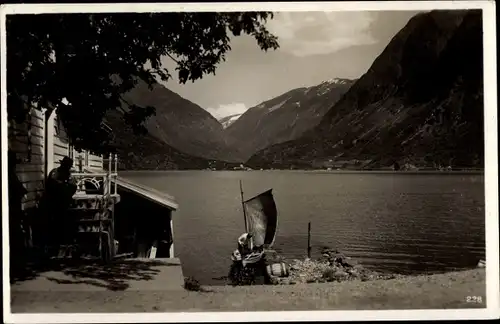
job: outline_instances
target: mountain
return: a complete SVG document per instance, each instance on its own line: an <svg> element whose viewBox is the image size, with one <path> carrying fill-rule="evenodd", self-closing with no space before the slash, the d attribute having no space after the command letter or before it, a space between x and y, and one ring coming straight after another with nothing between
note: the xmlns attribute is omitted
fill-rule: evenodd
<svg viewBox="0 0 500 324"><path fill-rule="evenodd" d="M335 105L331 106L318 125L298 139L271 146L258 152L247 161L247 166L263 168L322 168L326 167L377 168L390 167L396 162L400 165L437 168L441 166L450 166L458 168L484 168L483 114L484 110L482 77L483 73L482 18L480 10L455 11L434 11L417 15L394 37L368 70Z"/></svg>
<svg viewBox="0 0 500 324"><path fill-rule="evenodd" d="M118 153L120 170L173 170L196 169L205 169L209 168L224 169L233 168L240 165L221 161L207 159L187 154L176 149L150 134L140 135L134 134L131 127L125 123L122 113L116 110L108 112L106 117L106 121L112 128L114 139L112 144Z"/></svg>
<svg viewBox="0 0 500 324"><path fill-rule="evenodd" d="M156 108L155 115L148 117L145 123L148 133L144 135L135 134L130 126L125 123L122 112L118 110L109 110L104 121L112 128L114 138L112 144L119 155L119 169L137 170L203 169L212 168L221 169L233 168L241 164L224 161L231 160L231 151L225 140L225 136L221 124L210 114L200 107L169 90L159 83L154 84L151 90L144 81L138 80L137 86L123 96L126 103L122 108L127 111L127 104L135 104L139 106L152 106ZM119 82L119 78L114 75L114 81Z"/></svg>
<svg viewBox="0 0 500 324"><path fill-rule="evenodd" d="M219 122L223 127L225 129L234 123L242 114L235 114L221 118L218 120Z"/></svg>
<svg viewBox="0 0 500 324"><path fill-rule="evenodd" d="M228 142L239 149L246 159L256 152L268 146L298 138L306 131L316 126L327 111L352 85L353 81L345 79L332 79L312 87L305 87L292 90L249 109L235 121L226 128Z"/></svg>
<svg viewBox="0 0 500 324"><path fill-rule="evenodd" d="M138 84L130 91L124 95L125 100L130 104L135 104L139 106L151 106L156 108L156 115L148 118L145 125L151 137L158 141L162 142L177 150L192 156L198 156L206 159L227 160L235 160L235 158L226 142L226 137L222 125L209 113L199 106L171 91L164 86L158 83L154 84L151 91L145 81L139 80Z"/></svg>

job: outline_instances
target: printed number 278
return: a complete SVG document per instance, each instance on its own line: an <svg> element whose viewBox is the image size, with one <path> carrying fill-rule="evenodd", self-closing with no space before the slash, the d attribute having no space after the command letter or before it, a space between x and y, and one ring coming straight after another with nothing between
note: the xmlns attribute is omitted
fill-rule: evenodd
<svg viewBox="0 0 500 324"><path fill-rule="evenodd" d="M466 298L466 302L469 303L482 303L482 297L480 296L467 296Z"/></svg>

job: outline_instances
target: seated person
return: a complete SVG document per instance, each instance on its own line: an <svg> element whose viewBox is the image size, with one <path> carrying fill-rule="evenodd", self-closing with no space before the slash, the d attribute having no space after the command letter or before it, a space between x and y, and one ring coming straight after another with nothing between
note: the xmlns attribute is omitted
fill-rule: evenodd
<svg viewBox="0 0 500 324"><path fill-rule="evenodd" d="M252 252L252 246L251 242L252 234L250 233L243 233L238 239L238 250L242 256L243 257L248 254Z"/></svg>
<svg viewBox="0 0 500 324"><path fill-rule="evenodd" d="M73 240L72 234L74 225L66 216L68 210L73 201L73 195L75 194L77 187L75 180L70 173L73 166L73 160L68 157L64 157L60 162L60 166L53 169L49 174L46 180L46 184L44 194L41 203L41 207L45 214L51 234L49 234L50 240L49 245L67 244Z"/></svg>

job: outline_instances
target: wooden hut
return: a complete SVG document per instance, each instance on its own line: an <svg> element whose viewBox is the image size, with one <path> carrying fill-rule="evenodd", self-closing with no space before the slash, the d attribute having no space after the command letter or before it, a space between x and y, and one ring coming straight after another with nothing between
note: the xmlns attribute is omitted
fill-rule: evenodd
<svg viewBox="0 0 500 324"><path fill-rule="evenodd" d="M121 203L116 206L115 217L116 238L119 242L119 253L132 253L133 257L144 258L174 258L173 213L178 207L174 198L166 194L153 189L138 184L122 177L115 179L118 186L118 192L121 197Z"/></svg>

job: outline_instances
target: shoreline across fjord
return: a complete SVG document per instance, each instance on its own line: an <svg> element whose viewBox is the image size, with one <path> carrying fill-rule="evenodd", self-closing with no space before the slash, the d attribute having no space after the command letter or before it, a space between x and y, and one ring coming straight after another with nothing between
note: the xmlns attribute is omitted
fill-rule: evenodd
<svg viewBox="0 0 500 324"><path fill-rule="evenodd" d="M376 170L343 170L307 169L296 169L292 170L288 169L274 169L252 170L244 171L246 170L216 170L192 169L166 170L143 170L120 170L120 173L126 174L139 173L185 172L279 172L302 173L309 173L313 174L317 173L334 174L384 174L407 175L462 175L484 175L486 170L461 170L441 171L437 170L405 171L383 170L384 169Z"/></svg>

